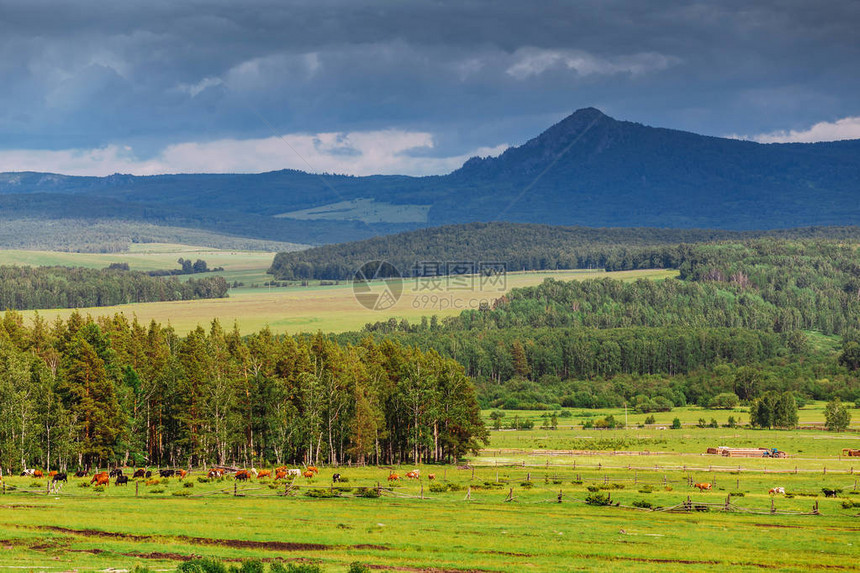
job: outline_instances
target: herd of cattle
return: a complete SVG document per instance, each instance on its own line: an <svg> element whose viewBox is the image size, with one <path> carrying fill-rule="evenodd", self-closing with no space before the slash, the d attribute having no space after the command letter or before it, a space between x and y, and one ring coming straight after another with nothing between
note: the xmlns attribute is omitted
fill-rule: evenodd
<svg viewBox="0 0 860 573"><path fill-rule="evenodd" d="M291 479L300 476L312 478L320 472L316 466L309 466L304 470L282 466L271 470L244 469L236 470L224 468L213 468L207 471L207 478L222 478L232 473L236 481L245 481L255 478L274 477L275 481ZM115 486L128 484L129 478L120 467L108 471L98 472L92 476L90 483L98 485L109 485L112 478ZM187 476L188 472L182 469L161 469L156 471L158 477L163 478L177 477L181 480ZM153 477L154 471L138 468L131 475L131 479L148 479ZM54 482L68 482L68 474L64 472L51 471L46 475ZM42 470L34 469L25 469L20 475L29 477L40 478L46 477ZM89 477L89 472L82 470L73 474L78 478L84 478ZM340 474L336 473L332 476L334 482L340 481Z"/></svg>
<svg viewBox="0 0 860 573"><path fill-rule="evenodd" d="M234 470L219 467L208 470L207 477L212 479L225 477L229 473L233 473L236 481L246 481L256 478L260 479L274 477L274 481L293 479L300 476L310 479L314 477L320 472L316 466L307 466L304 470L282 466L271 470L244 469ZM108 471L94 474L90 483L98 485L110 485L110 478L115 478L114 486L127 485L130 478L119 467ZM161 469L157 472L159 477L164 478L177 477L181 480L189 474L186 470ZM153 471L139 468L133 471L132 479L144 478L149 480L153 475ZM55 482L67 482L68 476L63 472L52 471L47 474ZM26 469L20 475L39 478L46 476L43 471L36 469ZM712 483L705 482L691 484L702 492L712 490ZM416 469L406 472L405 477L409 479L419 480L421 476L420 470ZM782 486L769 489L769 495L785 494L785 490ZM387 478L389 482L400 481L400 476L391 469ZM74 476L80 478L88 477L88 471L77 471ZM341 480L341 474L334 473L331 480L336 483ZM431 473L426 476L431 481L435 480L435 474Z"/></svg>

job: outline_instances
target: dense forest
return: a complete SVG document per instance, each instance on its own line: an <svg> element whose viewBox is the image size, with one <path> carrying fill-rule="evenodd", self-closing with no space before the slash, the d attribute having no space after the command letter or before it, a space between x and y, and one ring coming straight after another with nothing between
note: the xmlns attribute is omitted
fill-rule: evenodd
<svg viewBox="0 0 860 573"><path fill-rule="evenodd" d="M860 227L829 227L763 231L742 231L642 228L609 228L565 227L531 224L499 223L473 223L425 229L349 243L323 246L299 252L284 252L277 254L269 271L277 280L350 280L358 268L367 261L387 260L404 276L422 275L431 272L448 273L447 263L503 263L509 271L571 269L603 269L610 271L655 268L678 268L689 244L752 240L758 238L820 240L860 240ZM443 265L425 265L426 261Z"/></svg>
<svg viewBox="0 0 860 573"><path fill-rule="evenodd" d="M142 272L130 271L124 268L92 269L76 267L40 267L0 266L0 309L7 310L98 307L143 302L154 302L227 297L228 285L223 277L212 276L182 281L175 278L158 278Z"/></svg>
<svg viewBox="0 0 860 573"><path fill-rule="evenodd" d="M479 416L474 387L460 365L433 352L424 352L389 341L341 345L323 336L278 337L265 330L244 337L235 329L226 332L216 320L207 331L200 327L184 337L153 322L147 327L119 315L94 321L74 312L68 320L49 324L38 317L28 326L16 312L8 311L0 322L0 464L5 473L27 467L70 469L117 463L157 466L274 463L385 463L453 460L476 448L488 436Z"/></svg>
<svg viewBox="0 0 860 573"><path fill-rule="evenodd" d="M536 407L559 405L582 407L648 403L660 395L674 405L693 403L705 406L719 393L732 392L742 400L753 400L763 392L791 390L806 398L860 400L860 255L856 243L816 240L782 240L768 239L680 246L677 251L678 279L622 281L608 278L566 282L549 279L539 286L514 289L491 305L440 321L432 318L417 324L394 320L368 324L364 333L398 337L407 343L434 349L461 362L477 380L483 406ZM362 335L345 333L340 340L349 340Z"/></svg>

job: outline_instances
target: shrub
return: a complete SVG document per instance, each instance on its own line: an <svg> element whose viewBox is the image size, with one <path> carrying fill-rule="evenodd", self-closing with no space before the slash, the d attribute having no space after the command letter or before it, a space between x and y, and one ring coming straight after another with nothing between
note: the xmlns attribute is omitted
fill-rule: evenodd
<svg viewBox="0 0 860 573"><path fill-rule="evenodd" d="M183 490L179 490L172 492L173 497L174 496L190 496L192 492L188 491L189 490L181 489Z"/></svg>
<svg viewBox="0 0 860 573"><path fill-rule="evenodd" d="M376 488L370 487L358 487L355 494L357 497L368 498L379 498L381 494Z"/></svg>
<svg viewBox="0 0 860 573"><path fill-rule="evenodd" d="M525 481L520 483L520 486L524 488L532 488L534 485L534 483L529 481Z"/></svg>
<svg viewBox="0 0 860 573"><path fill-rule="evenodd" d="M632 503L634 507L650 509L654 506L653 505L652 503L646 500L637 500Z"/></svg>
<svg viewBox="0 0 860 573"><path fill-rule="evenodd" d="M732 409L738 407L740 401L737 395L731 392L722 393L715 396L709 401L708 406L711 409Z"/></svg>
<svg viewBox="0 0 860 573"><path fill-rule="evenodd" d="M671 427L671 429L681 429L682 427L680 419L676 417L675 419L674 417Z"/></svg>
<svg viewBox="0 0 860 573"><path fill-rule="evenodd" d="M610 505L611 501L610 495L605 493L597 492L591 492L586 497L585 502L590 505L602 506L606 506Z"/></svg>
<svg viewBox="0 0 860 573"><path fill-rule="evenodd" d="M93 486L93 491L98 492L104 492L105 490L105 486L103 485L98 485L94 487Z"/></svg>
<svg viewBox="0 0 860 573"><path fill-rule="evenodd" d="M349 483L349 478L345 476L341 476L339 479L339 482L342 483Z"/></svg>
<svg viewBox="0 0 860 573"><path fill-rule="evenodd" d="M263 562L258 560L245 560L241 562L240 567L230 568L239 573L264 573L265 569Z"/></svg>
<svg viewBox="0 0 860 573"><path fill-rule="evenodd" d="M160 479L150 479L146 480L145 485L150 486L158 485L162 482L161 481Z"/></svg>
<svg viewBox="0 0 860 573"><path fill-rule="evenodd" d="M448 491L447 485L442 483L432 483L429 487L429 491L433 493L442 493Z"/></svg>
<svg viewBox="0 0 860 573"><path fill-rule="evenodd" d="M697 427L702 428L703 428L707 427L708 423L704 418L701 418L698 420Z"/></svg>
<svg viewBox="0 0 860 573"><path fill-rule="evenodd" d="M625 485L623 484L616 483L612 483L610 484L600 485L599 488L601 490L615 490L624 489Z"/></svg>
<svg viewBox="0 0 860 573"><path fill-rule="evenodd" d="M201 484L210 483L211 480L207 477L198 476L196 479L198 483L203 483Z"/></svg>
<svg viewBox="0 0 860 573"><path fill-rule="evenodd" d="M350 564L347 573L371 573L370 568L358 562L354 562Z"/></svg>
<svg viewBox="0 0 860 573"><path fill-rule="evenodd" d="M594 428L594 424L592 420L588 419L583 425L583 429L590 429Z"/></svg>
<svg viewBox="0 0 860 573"><path fill-rule="evenodd" d="M843 509L851 509L856 507L860 507L860 502L855 501L851 500L843 500L841 504Z"/></svg>
<svg viewBox="0 0 860 573"><path fill-rule="evenodd" d="M165 492L165 489L161 488L155 488L150 490L146 493L153 494L160 494Z"/></svg>
<svg viewBox="0 0 860 573"><path fill-rule="evenodd" d="M184 482L183 485L184 488L192 488L194 487L194 483L192 482Z"/></svg>
<svg viewBox="0 0 860 573"><path fill-rule="evenodd" d="M587 485L587 490L590 492L597 492L601 489L597 486L589 485L588 487Z"/></svg>
<svg viewBox="0 0 860 573"><path fill-rule="evenodd" d="M719 425L716 419L712 418L710 422L708 427L713 428L718 428L719 426Z"/></svg>
<svg viewBox="0 0 860 573"><path fill-rule="evenodd" d="M734 416L729 416L726 426L726 427L731 428L736 428L738 424Z"/></svg>
<svg viewBox="0 0 860 573"><path fill-rule="evenodd" d="M40 488L43 486L42 482L36 481L34 481L30 483L30 487L35 488Z"/></svg>
<svg viewBox="0 0 860 573"><path fill-rule="evenodd" d="M645 420L644 423L647 424L655 424L656 422L656 420L654 416L653 415L649 415Z"/></svg>
<svg viewBox="0 0 860 573"><path fill-rule="evenodd" d="M740 492L730 492L730 495L733 497L744 497L746 493L738 491Z"/></svg>
<svg viewBox="0 0 860 573"><path fill-rule="evenodd" d="M334 491L329 489L321 488L317 488L315 489L310 489L306 490L305 495L312 498L333 498L339 496L339 492Z"/></svg>
<svg viewBox="0 0 860 573"><path fill-rule="evenodd" d="M78 487L86 488L91 487L91 483L88 481L83 481L78 483Z"/></svg>
<svg viewBox="0 0 860 573"><path fill-rule="evenodd" d="M221 561L211 558L197 558L179 564L177 568L177 573L227 573L227 568Z"/></svg>
<svg viewBox="0 0 860 573"><path fill-rule="evenodd" d="M639 492L640 493L649 494L654 492L654 487L650 485L646 485L644 486L638 490Z"/></svg>

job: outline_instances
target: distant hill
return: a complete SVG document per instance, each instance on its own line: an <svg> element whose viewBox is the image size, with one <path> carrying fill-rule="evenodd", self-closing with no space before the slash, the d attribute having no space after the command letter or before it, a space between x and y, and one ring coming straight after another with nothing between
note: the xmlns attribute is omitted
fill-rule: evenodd
<svg viewBox="0 0 860 573"><path fill-rule="evenodd" d="M650 268L677 268L689 244L747 240L760 238L860 240L860 227L831 227L762 231L636 228L588 228L509 223L473 223L424 229L354 242L322 246L298 252L282 252L277 255L269 272L278 279L287 280L315 279L332 280L351 279L359 267L366 262L384 260L392 264L402 276L460 273L465 271L445 268L446 264L470 263L492 265L500 262L509 271L529 270L584 269L628 270Z"/></svg>
<svg viewBox="0 0 860 573"><path fill-rule="evenodd" d="M592 108L579 110L533 139L494 158L473 158L449 175L426 177L384 176L358 177L312 174L291 170L249 175L187 175L79 177L40 173L0 173L0 213L7 218L58 218L62 216L112 218L210 230L244 237L318 244L352 240L431 226L479 221L506 221L560 225L737 229L769 229L807 226L860 224L860 140L807 144L765 144L706 136L615 120Z"/></svg>

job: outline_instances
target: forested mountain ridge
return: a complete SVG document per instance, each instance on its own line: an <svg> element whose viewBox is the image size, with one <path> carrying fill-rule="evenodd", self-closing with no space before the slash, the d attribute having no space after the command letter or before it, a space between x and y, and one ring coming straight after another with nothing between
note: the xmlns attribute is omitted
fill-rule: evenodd
<svg viewBox="0 0 860 573"><path fill-rule="evenodd" d="M860 240L860 227L816 227L765 231L737 231L713 229L613 228L568 227L531 224L493 222L452 225L418 230L342 244L326 245L298 252L277 254L269 272L278 279L293 280L309 279L340 280L349 279L364 262L378 260L388 261L405 276L414 274L416 264L423 261L452 262L463 261L505 263L509 271L567 269L604 269L611 271L647 268L678 268L682 255L682 244L746 240L764 237L776 239L801 239Z"/></svg>
<svg viewBox="0 0 860 573"><path fill-rule="evenodd" d="M559 225L676 227L681 228L768 229L815 225L853 225L860 221L860 140L807 144L765 144L707 136L616 120L591 107L578 111L521 146L512 147L496 158L473 158L449 175L422 177L320 175L288 170L257 174L204 174L140 176L78 177L40 173L0 173L0 208L20 217L59 217L67 205L78 217L92 210L94 216L215 230L255 238L317 244L357 239L428 226L479 221L510 221ZM420 207L420 213L404 220L384 215L389 207ZM354 211L332 207L360 199L365 203ZM373 208L375 218L365 219L361 209ZM307 219L307 209L317 209L313 218Z"/></svg>

